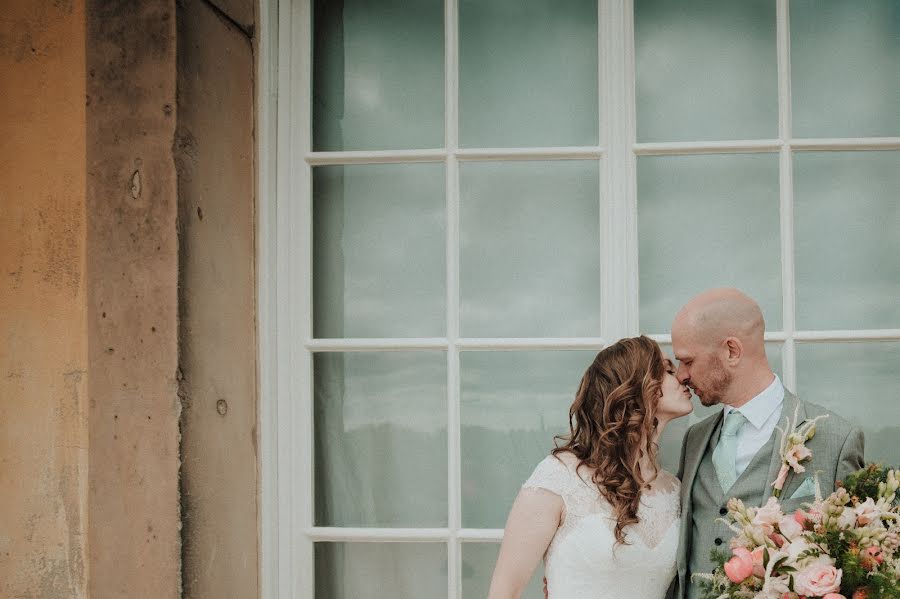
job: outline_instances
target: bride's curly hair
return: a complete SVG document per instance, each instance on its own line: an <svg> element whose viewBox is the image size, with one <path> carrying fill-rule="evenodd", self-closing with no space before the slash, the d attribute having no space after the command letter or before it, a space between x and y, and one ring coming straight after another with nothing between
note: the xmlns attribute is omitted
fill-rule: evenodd
<svg viewBox="0 0 900 599"><path fill-rule="evenodd" d="M613 506L616 519L615 536L617 543L626 544L624 528L639 521L637 514L642 492L657 477L656 461L658 446L655 441L657 403L662 394L661 385L666 371L670 368L657 343L645 336L623 339L599 352L583 376L574 401L569 411L570 434L554 437L559 443L551 454L570 452L578 459L576 470L584 465L593 471L593 480L602 496ZM641 466L642 461L653 469L645 480Z"/></svg>

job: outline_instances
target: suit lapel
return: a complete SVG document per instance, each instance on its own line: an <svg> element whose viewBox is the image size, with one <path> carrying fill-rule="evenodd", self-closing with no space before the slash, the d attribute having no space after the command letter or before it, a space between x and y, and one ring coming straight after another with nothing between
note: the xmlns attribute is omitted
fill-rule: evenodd
<svg viewBox="0 0 900 599"><path fill-rule="evenodd" d="M765 491L762 495L762 505L767 502L772 493L771 486L775 480L782 464L781 447L782 433L777 429L773 431L774 441L765 486ZM795 410L797 415L797 427L806 420L804 406L795 395L785 389L785 395L780 418L777 426L783 429L788 425L786 419L793 421ZM795 473L791 470L788 474L783 490L781 500L786 497L785 493L794 478ZM787 431L788 435L793 431Z"/></svg>
<svg viewBox="0 0 900 599"><path fill-rule="evenodd" d="M688 445L685 449L685 460L681 490L682 519L681 528L681 548L678 555L679 568L682 569L686 567L689 545L688 541L692 524L691 507L691 500L692 488L701 462L710 440L717 426L722 420L722 411L712 415L695 425L694 432L687 439Z"/></svg>

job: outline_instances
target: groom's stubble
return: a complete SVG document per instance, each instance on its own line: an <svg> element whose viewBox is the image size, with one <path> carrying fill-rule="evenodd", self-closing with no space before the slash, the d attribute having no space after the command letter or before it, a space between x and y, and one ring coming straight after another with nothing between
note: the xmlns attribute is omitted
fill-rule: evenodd
<svg viewBox="0 0 900 599"><path fill-rule="evenodd" d="M710 363L708 371L707 379L701 388L702 395L698 395L702 405L707 407L724 403L729 403L725 399L733 383L733 374L726 369L724 364L719 356L713 355L710 359Z"/></svg>

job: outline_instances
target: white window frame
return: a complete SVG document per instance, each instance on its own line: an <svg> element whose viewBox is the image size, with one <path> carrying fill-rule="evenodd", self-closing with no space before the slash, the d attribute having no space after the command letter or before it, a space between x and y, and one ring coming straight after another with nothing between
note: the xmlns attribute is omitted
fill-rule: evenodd
<svg viewBox="0 0 900 599"><path fill-rule="evenodd" d="M258 78L258 287L260 388L261 558L261 597L298 598L314 597L313 543L320 541L444 542L448 549L448 598L460 599L461 542L499 542L501 529L465 529L460 526L459 351L472 349L503 350L600 348L608 341L639 333L638 250L636 164L637 156L777 152L779 161L783 330L766 334L766 340L783 342L782 363L785 385L796 390L796 343L900 339L900 329L812 331L795 329L795 299L792 156L797 151L899 150L900 138L794 139L791 134L789 0L777 0L777 44L779 119L777 139L712 142L636 143L633 0L599 0L599 145L586 147L466 149L458 148L458 47L457 26L458 0L445 0L445 147L437 149L359 152L312 152L311 147L311 0L261 0L259 13ZM600 170L601 338L476 339L459 337L459 205L458 166L461 161L596 159ZM448 528L425 529L314 527L313 459L312 358L317 351L392 351L412 349L446 350L448 364ZM416 339L313 339L312 329L311 167L332 164L406 163L410 162L444 162L447 205L447 337ZM650 335L668 344L669 335Z"/></svg>

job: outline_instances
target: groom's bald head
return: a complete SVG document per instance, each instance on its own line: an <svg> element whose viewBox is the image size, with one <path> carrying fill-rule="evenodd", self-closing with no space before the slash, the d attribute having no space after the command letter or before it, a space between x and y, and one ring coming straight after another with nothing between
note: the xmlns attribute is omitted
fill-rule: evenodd
<svg viewBox="0 0 900 599"><path fill-rule="evenodd" d="M723 403L738 407L771 383L773 375L766 358L764 339L765 324L762 312L754 300L739 290L731 288L718 288L706 291L692 299L679 311L672 325L672 348L679 363L676 373L679 381L691 387L705 406Z"/></svg>
<svg viewBox="0 0 900 599"><path fill-rule="evenodd" d="M759 305L751 298L736 288L717 288L703 292L689 301L678 313L673 323L672 330L673 337L683 335L707 346L717 345L730 336L740 339L749 353L764 352L764 341L765 321Z"/></svg>

